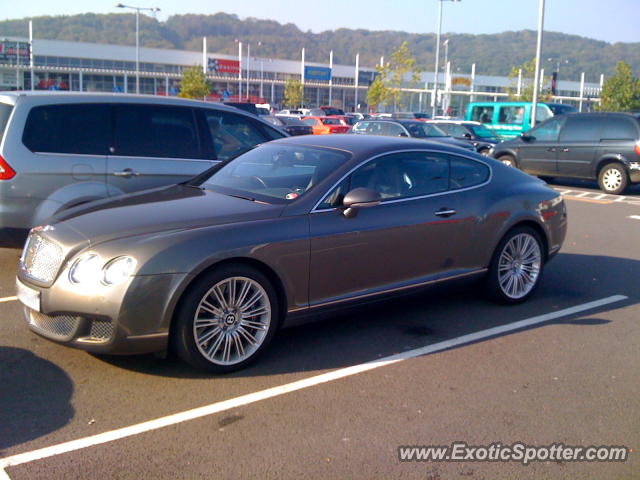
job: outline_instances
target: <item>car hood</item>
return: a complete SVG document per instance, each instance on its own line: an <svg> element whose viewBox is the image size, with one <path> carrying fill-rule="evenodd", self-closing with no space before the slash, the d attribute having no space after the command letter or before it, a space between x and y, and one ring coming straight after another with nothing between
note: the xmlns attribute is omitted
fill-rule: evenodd
<svg viewBox="0 0 640 480"><path fill-rule="evenodd" d="M272 205L229 196L196 187L183 185L174 186L161 188L94 202L64 211L54 217L54 224L60 223L82 235L93 245L120 238L165 231L188 229L279 217L285 205Z"/></svg>

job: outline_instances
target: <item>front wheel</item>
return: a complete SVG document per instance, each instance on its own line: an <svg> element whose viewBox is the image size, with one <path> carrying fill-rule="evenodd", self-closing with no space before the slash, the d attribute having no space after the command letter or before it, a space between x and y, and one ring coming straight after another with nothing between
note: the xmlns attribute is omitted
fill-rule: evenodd
<svg viewBox="0 0 640 480"><path fill-rule="evenodd" d="M225 373L241 369L253 362L271 341L278 326L279 311L276 293L268 279L256 269L240 264L223 266L202 277L188 290L181 302L175 318L175 326L172 340L178 355L186 362L199 369L216 373Z"/></svg>
<svg viewBox="0 0 640 480"><path fill-rule="evenodd" d="M525 301L533 292L537 286L542 273L544 261L543 250L543 244L538 233L531 228L525 226L514 229L507 233L497 246L492 259L486 281L487 293L494 301L502 303L513 304Z"/></svg>
<svg viewBox="0 0 640 480"><path fill-rule="evenodd" d="M620 194L626 189L628 182L628 176L624 167L617 163L610 163L603 167L598 176L598 181L600 189L606 193L615 195Z"/></svg>

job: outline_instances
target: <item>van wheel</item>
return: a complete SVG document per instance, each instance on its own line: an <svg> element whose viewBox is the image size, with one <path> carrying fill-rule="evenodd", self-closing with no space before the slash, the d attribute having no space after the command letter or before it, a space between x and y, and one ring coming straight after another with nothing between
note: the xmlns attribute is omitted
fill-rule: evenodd
<svg viewBox="0 0 640 480"><path fill-rule="evenodd" d="M515 158L510 155L503 155L499 157L498 156L497 160L508 166L512 167L517 168L517 164L516 163Z"/></svg>
<svg viewBox="0 0 640 480"><path fill-rule="evenodd" d="M604 166L601 170L598 176L598 183L601 190L609 194L615 194L613 195L621 194L626 188L628 184L628 176L626 171L623 166L617 163L611 163Z"/></svg>

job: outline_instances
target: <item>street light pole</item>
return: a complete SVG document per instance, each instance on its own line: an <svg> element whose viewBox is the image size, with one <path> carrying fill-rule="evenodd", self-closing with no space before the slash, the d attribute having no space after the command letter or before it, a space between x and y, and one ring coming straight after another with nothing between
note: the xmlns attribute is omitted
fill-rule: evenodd
<svg viewBox="0 0 640 480"><path fill-rule="evenodd" d="M458 2L462 0L438 0L439 4L438 25L436 39L436 54L435 58L434 79L434 84L432 100L432 117L435 117L437 110L438 76L439 64L440 42L442 24L442 20L443 2L445 1Z"/></svg>
<svg viewBox="0 0 640 480"><path fill-rule="evenodd" d="M538 95L540 79L540 62L544 21L544 16L545 0L539 0L539 9L538 30L535 65L534 86L532 104L530 124L531 128L535 126L535 122L537 110Z"/></svg>
<svg viewBox="0 0 640 480"><path fill-rule="evenodd" d="M139 19L140 11L149 11L153 13L159 12L161 8L155 7L140 7L125 5L121 3L115 4L116 8L127 8L135 10L136 14L136 94L140 94L139 83L139 56Z"/></svg>

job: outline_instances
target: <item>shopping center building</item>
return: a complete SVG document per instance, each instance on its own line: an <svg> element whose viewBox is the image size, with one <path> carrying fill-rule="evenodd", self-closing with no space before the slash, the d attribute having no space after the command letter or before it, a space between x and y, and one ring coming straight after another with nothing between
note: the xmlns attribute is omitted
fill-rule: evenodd
<svg viewBox="0 0 640 480"><path fill-rule="evenodd" d="M66 90L70 91L138 93L160 95L177 95L183 69L205 63L212 90L209 100L248 101L256 103L268 103L277 108L283 106L285 82L291 78L303 81L305 106L334 105L349 111L367 111L366 98L368 88L375 77L375 65L363 66L354 58L354 66L329 63L305 62L303 51L298 59L285 60L246 55L246 45L242 55L235 55L140 47L137 76L135 46L128 46L34 39L32 48L27 38L0 38L0 90ZM452 114L461 114L469 101L496 100L506 97L508 88L517 88L513 81L506 77L476 74L476 71L491 72L491 65L478 65L468 72L462 72L448 65L438 76L438 100ZM598 100L603 76L591 82L558 80L555 101L573 104L589 111ZM433 72L424 72L419 88L404 88L400 103L402 109L410 111L430 111L433 91Z"/></svg>

